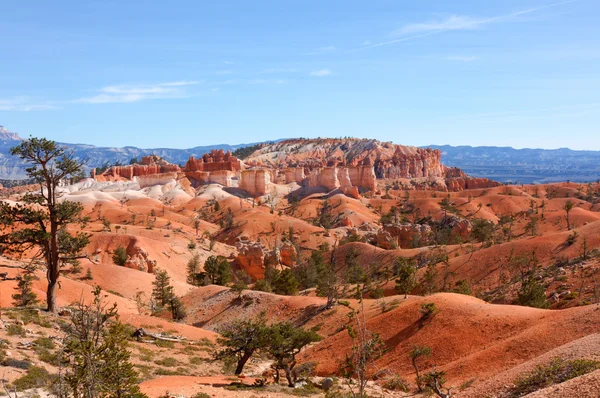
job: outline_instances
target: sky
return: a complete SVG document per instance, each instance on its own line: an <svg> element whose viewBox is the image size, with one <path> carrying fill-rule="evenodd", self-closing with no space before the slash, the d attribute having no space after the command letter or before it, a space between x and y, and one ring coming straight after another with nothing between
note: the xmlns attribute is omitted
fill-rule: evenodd
<svg viewBox="0 0 600 398"><path fill-rule="evenodd" d="M0 3L0 124L24 137L31 135L63 142L118 146L187 148L202 145L244 143L295 137L360 137L418 146L433 144L589 149L600 150L600 1L596 0L265 0L211 1L101 0L5 0Z"/></svg>

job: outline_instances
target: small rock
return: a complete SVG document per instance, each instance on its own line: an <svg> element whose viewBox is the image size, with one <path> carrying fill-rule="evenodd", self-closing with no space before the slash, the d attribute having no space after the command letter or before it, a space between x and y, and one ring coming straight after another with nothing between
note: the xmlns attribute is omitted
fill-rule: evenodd
<svg viewBox="0 0 600 398"><path fill-rule="evenodd" d="M321 386L321 388L326 392L330 390L334 383L333 379L331 378L326 378L322 381Z"/></svg>

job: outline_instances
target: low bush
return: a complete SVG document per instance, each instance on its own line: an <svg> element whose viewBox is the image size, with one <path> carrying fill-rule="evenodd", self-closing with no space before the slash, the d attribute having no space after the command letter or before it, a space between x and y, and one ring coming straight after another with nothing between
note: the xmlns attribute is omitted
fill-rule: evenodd
<svg viewBox="0 0 600 398"><path fill-rule="evenodd" d="M584 359L568 360L561 358L555 358L549 364L537 366L534 371L521 377L516 380L515 385L509 392L509 398L516 398L521 397L538 390L578 377L596 370L600 368L600 361L588 360Z"/></svg>

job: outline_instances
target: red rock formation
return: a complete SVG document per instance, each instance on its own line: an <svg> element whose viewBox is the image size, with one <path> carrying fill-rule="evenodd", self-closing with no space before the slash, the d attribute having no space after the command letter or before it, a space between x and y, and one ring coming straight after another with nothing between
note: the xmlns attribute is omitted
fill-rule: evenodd
<svg viewBox="0 0 600 398"><path fill-rule="evenodd" d="M170 163L156 156L146 156L142 158L142 164L138 164L123 166L112 166L100 175L96 175L96 170L92 170L92 177L101 180L113 180L122 178L129 180L133 180L134 177L151 175L165 173L175 173L180 171L179 166Z"/></svg>
<svg viewBox="0 0 600 398"><path fill-rule="evenodd" d="M211 152L202 156L202 158L196 159L192 156L189 159L184 168L184 172L191 172L202 171L206 172L223 171L231 171L236 172L241 170L241 161L232 155L230 151L225 152L222 150L212 150Z"/></svg>
<svg viewBox="0 0 600 398"><path fill-rule="evenodd" d="M284 242L279 251L279 259L280 263L286 266L290 267L294 265L296 261L297 253L295 246L289 242Z"/></svg>
<svg viewBox="0 0 600 398"><path fill-rule="evenodd" d="M264 195L268 192L272 179L272 171L265 169L252 169L248 170L244 170L240 172L239 188L247 192L253 196L260 196Z"/></svg>
<svg viewBox="0 0 600 398"><path fill-rule="evenodd" d="M267 252L262 243L258 242L239 241L235 244L238 251L236 261L243 270L254 279L260 279L264 278L265 260Z"/></svg>
<svg viewBox="0 0 600 398"><path fill-rule="evenodd" d="M388 224L384 225L382 230L378 232L377 241L382 243L389 242L388 246L380 246L384 248L389 249L397 247L404 248L412 248L415 241L418 241L422 244L428 240L432 232L431 226L427 225L404 223L398 224Z"/></svg>
<svg viewBox="0 0 600 398"><path fill-rule="evenodd" d="M454 178L446 179L446 186L448 191L456 192L468 189L484 189L496 187L502 185L502 183L484 178L472 178L467 176L467 177Z"/></svg>

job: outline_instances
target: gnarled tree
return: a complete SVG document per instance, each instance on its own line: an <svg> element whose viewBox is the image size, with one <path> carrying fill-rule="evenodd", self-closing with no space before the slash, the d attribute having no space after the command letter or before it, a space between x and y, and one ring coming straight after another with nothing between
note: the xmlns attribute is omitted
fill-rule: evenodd
<svg viewBox="0 0 600 398"><path fill-rule="evenodd" d="M67 229L68 225L75 223L85 223L87 219L80 217L84 207L79 203L60 199L60 194L57 189L62 182L82 177L82 163L76 160L72 153L59 146L53 141L42 138L31 138L11 149L11 154L24 160L31 165L26 169L27 175L39 185L39 192L25 194L18 204L10 204L5 202L0 204L0 250L5 253L14 254L22 254L37 249L34 260L40 260L45 264L48 284L47 291L47 311L56 312L56 294L60 275L67 265L76 266L79 258L87 257L81 253L83 249L89 242L89 235L79 232L72 234Z"/></svg>

